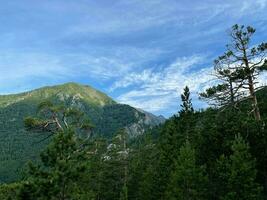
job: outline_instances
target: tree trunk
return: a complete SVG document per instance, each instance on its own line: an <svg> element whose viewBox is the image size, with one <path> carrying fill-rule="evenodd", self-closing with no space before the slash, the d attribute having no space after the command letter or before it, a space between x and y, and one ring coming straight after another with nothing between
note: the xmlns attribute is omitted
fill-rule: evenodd
<svg viewBox="0 0 267 200"><path fill-rule="evenodd" d="M250 74L248 78L249 86L249 90L252 101L252 105L255 119L258 121L262 120L261 119L260 111L258 106L257 97L256 97L254 85L252 76Z"/></svg>
<svg viewBox="0 0 267 200"><path fill-rule="evenodd" d="M234 105L235 102L233 88L233 84L231 79L229 79L230 87L230 100L232 105Z"/></svg>
<svg viewBox="0 0 267 200"><path fill-rule="evenodd" d="M127 190L123 192L125 192L124 196L125 200L128 200L128 189L127 185L128 175L127 159L126 161L128 155L126 154L127 150L126 141L126 133L124 133L124 139L123 143L125 156L124 161L124 186L125 188L123 189Z"/></svg>
<svg viewBox="0 0 267 200"><path fill-rule="evenodd" d="M244 63L246 68L247 68L249 72L248 76L248 80L250 96L252 100L252 105L255 119L258 121L262 120L261 119L261 117L258 105L257 98L255 92L253 77L254 71L250 68L248 60L247 55L244 44L243 46L243 63Z"/></svg>

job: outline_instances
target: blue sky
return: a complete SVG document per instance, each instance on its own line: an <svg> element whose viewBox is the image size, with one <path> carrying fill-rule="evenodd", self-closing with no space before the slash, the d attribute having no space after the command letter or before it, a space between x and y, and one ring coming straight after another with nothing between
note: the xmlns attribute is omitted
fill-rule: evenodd
<svg viewBox="0 0 267 200"><path fill-rule="evenodd" d="M124 103L147 110L153 113L169 116L179 109L180 99L179 95L186 84L191 88L194 105L199 108L206 105L197 99L197 92L202 91L209 83L213 60L225 51L225 45L230 41L226 31L235 23L251 25L257 29L253 44L266 40L267 36L267 0L190 0L72 0L16 0L8 1L0 0L0 39L0 93L5 94L21 92L47 85L53 85L71 81L90 85L106 93L119 102Z"/></svg>

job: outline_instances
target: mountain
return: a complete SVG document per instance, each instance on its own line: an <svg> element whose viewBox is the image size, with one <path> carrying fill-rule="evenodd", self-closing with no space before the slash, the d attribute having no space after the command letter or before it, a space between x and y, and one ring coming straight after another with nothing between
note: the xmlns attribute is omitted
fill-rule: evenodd
<svg viewBox="0 0 267 200"><path fill-rule="evenodd" d="M75 83L65 83L67 84L49 87L45 87L24 93L11 95L1 95L0 98L0 182L7 182L15 180L25 164L29 160L34 160L38 157L40 152L49 141L38 143L46 135L38 133L29 133L25 131L23 120L26 116L32 116L36 115L36 109L38 104L46 99L56 103L63 103L68 106L77 108L85 113L90 119L95 126L94 135L100 135L107 138L111 138L115 132L121 128L126 128L127 131L130 137L135 137L138 135L143 134L146 130L164 122L165 119L139 109L134 108L128 105L120 104L116 102L105 94L89 86L82 85Z"/></svg>

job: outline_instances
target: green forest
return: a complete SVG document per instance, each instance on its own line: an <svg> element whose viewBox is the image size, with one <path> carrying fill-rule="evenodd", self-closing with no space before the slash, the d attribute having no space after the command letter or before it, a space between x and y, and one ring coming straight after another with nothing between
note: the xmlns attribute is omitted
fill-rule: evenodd
<svg viewBox="0 0 267 200"><path fill-rule="evenodd" d="M262 200L267 199L267 87L258 84L258 80L267 68L266 54L267 50L267 43L263 42L255 46L250 45L256 31L252 26L234 25L231 29L229 42L226 46L226 51L213 62L214 67L213 74L216 80L213 85L203 91L199 91L199 98L209 104L208 108L200 110L194 109L190 94L190 88L184 85L184 90L181 95L181 105L176 114L157 126L146 128L146 132L135 137L129 137L123 123L116 125L112 125L116 119L106 115L106 123L101 127L96 127L93 116L88 116L83 110L67 106L51 100L44 101L36 107L36 115L27 116L24 120L25 133L30 137L37 133L45 136L38 142L42 150L38 158L31 159L23 169L17 180L0 184L0 199L24 200ZM126 122L133 119L132 113L127 111L122 105L121 111L116 113L117 118L125 118ZM98 132L116 129L115 133L99 134L92 134L96 128ZM112 113L113 104L106 108L108 113Z"/></svg>

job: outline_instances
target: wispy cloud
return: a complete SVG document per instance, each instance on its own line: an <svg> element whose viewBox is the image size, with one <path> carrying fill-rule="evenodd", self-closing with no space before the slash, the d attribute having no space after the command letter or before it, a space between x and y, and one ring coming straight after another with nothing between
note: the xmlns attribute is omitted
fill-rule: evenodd
<svg viewBox="0 0 267 200"><path fill-rule="evenodd" d="M189 86L193 94L196 96L196 93L203 87L212 79L211 72L211 68L205 68L204 63L206 56L194 55L196 56L178 58L171 64L160 69L158 68L153 71L151 70L145 70L139 73L131 73L126 77L114 83L114 85L110 88L113 90L133 86L135 88L123 94L117 98L120 102L132 105L139 108L153 112L174 112L173 107L177 110L179 106L179 96L185 86ZM201 69L195 68L196 66Z"/></svg>
<svg viewBox="0 0 267 200"><path fill-rule="evenodd" d="M131 73L126 77L114 83L110 90L118 90L122 88L129 88L128 92L124 93L117 98L119 102L132 105L139 108L152 112L160 114L163 113L168 116L176 112L180 109L180 95L183 91L184 86L189 86L193 103L196 108L202 108L207 106L207 104L199 99L198 94L208 88L219 82L217 81L213 75L213 67L209 65L208 68L204 61L209 57L206 56L194 55L196 56L178 58L168 66L152 71L153 70L145 70L139 73ZM259 78L259 86L266 85L267 73L263 73Z"/></svg>
<svg viewBox="0 0 267 200"><path fill-rule="evenodd" d="M186 57L178 58L172 63L168 66L155 67L154 71L153 68L146 69L140 72L141 73L135 72L131 73L124 77L120 80L115 82L111 88L109 89L113 90L119 88L127 87L132 85L141 84L141 86L146 88L151 86L149 85L153 85L153 88L160 89L166 88L166 89L170 88L177 87L177 79L181 83L185 81L185 79L184 75L188 75L191 74L192 67L204 61L204 57L198 56L189 56L191 57Z"/></svg>
<svg viewBox="0 0 267 200"><path fill-rule="evenodd" d="M257 11L265 9L267 4L267 0L246 0L241 3L241 7L240 8L239 13L243 15L251 13L259 12Z"/></svg>
<svg viewBox="0 0 267 200"><path fill-rule="evenodd" d="M0 88L9 84L9 88L13 83L21 82L21 84L28 80L34 79L47 80L70 80L75 77L88 77L100 79L107 79L118 76L123 72L123 70L127 71L128 65L115 60L108 59L104 57L94 58L82 55L64 55L59 57L55 55L34 53L24 53L11 52L7 53L2 53L0 57L1 62L0 67L1 73L3 74L0 78ZM117 70L120 73L112 73ZM16 64L14 66L14 60Z"/></svg>

